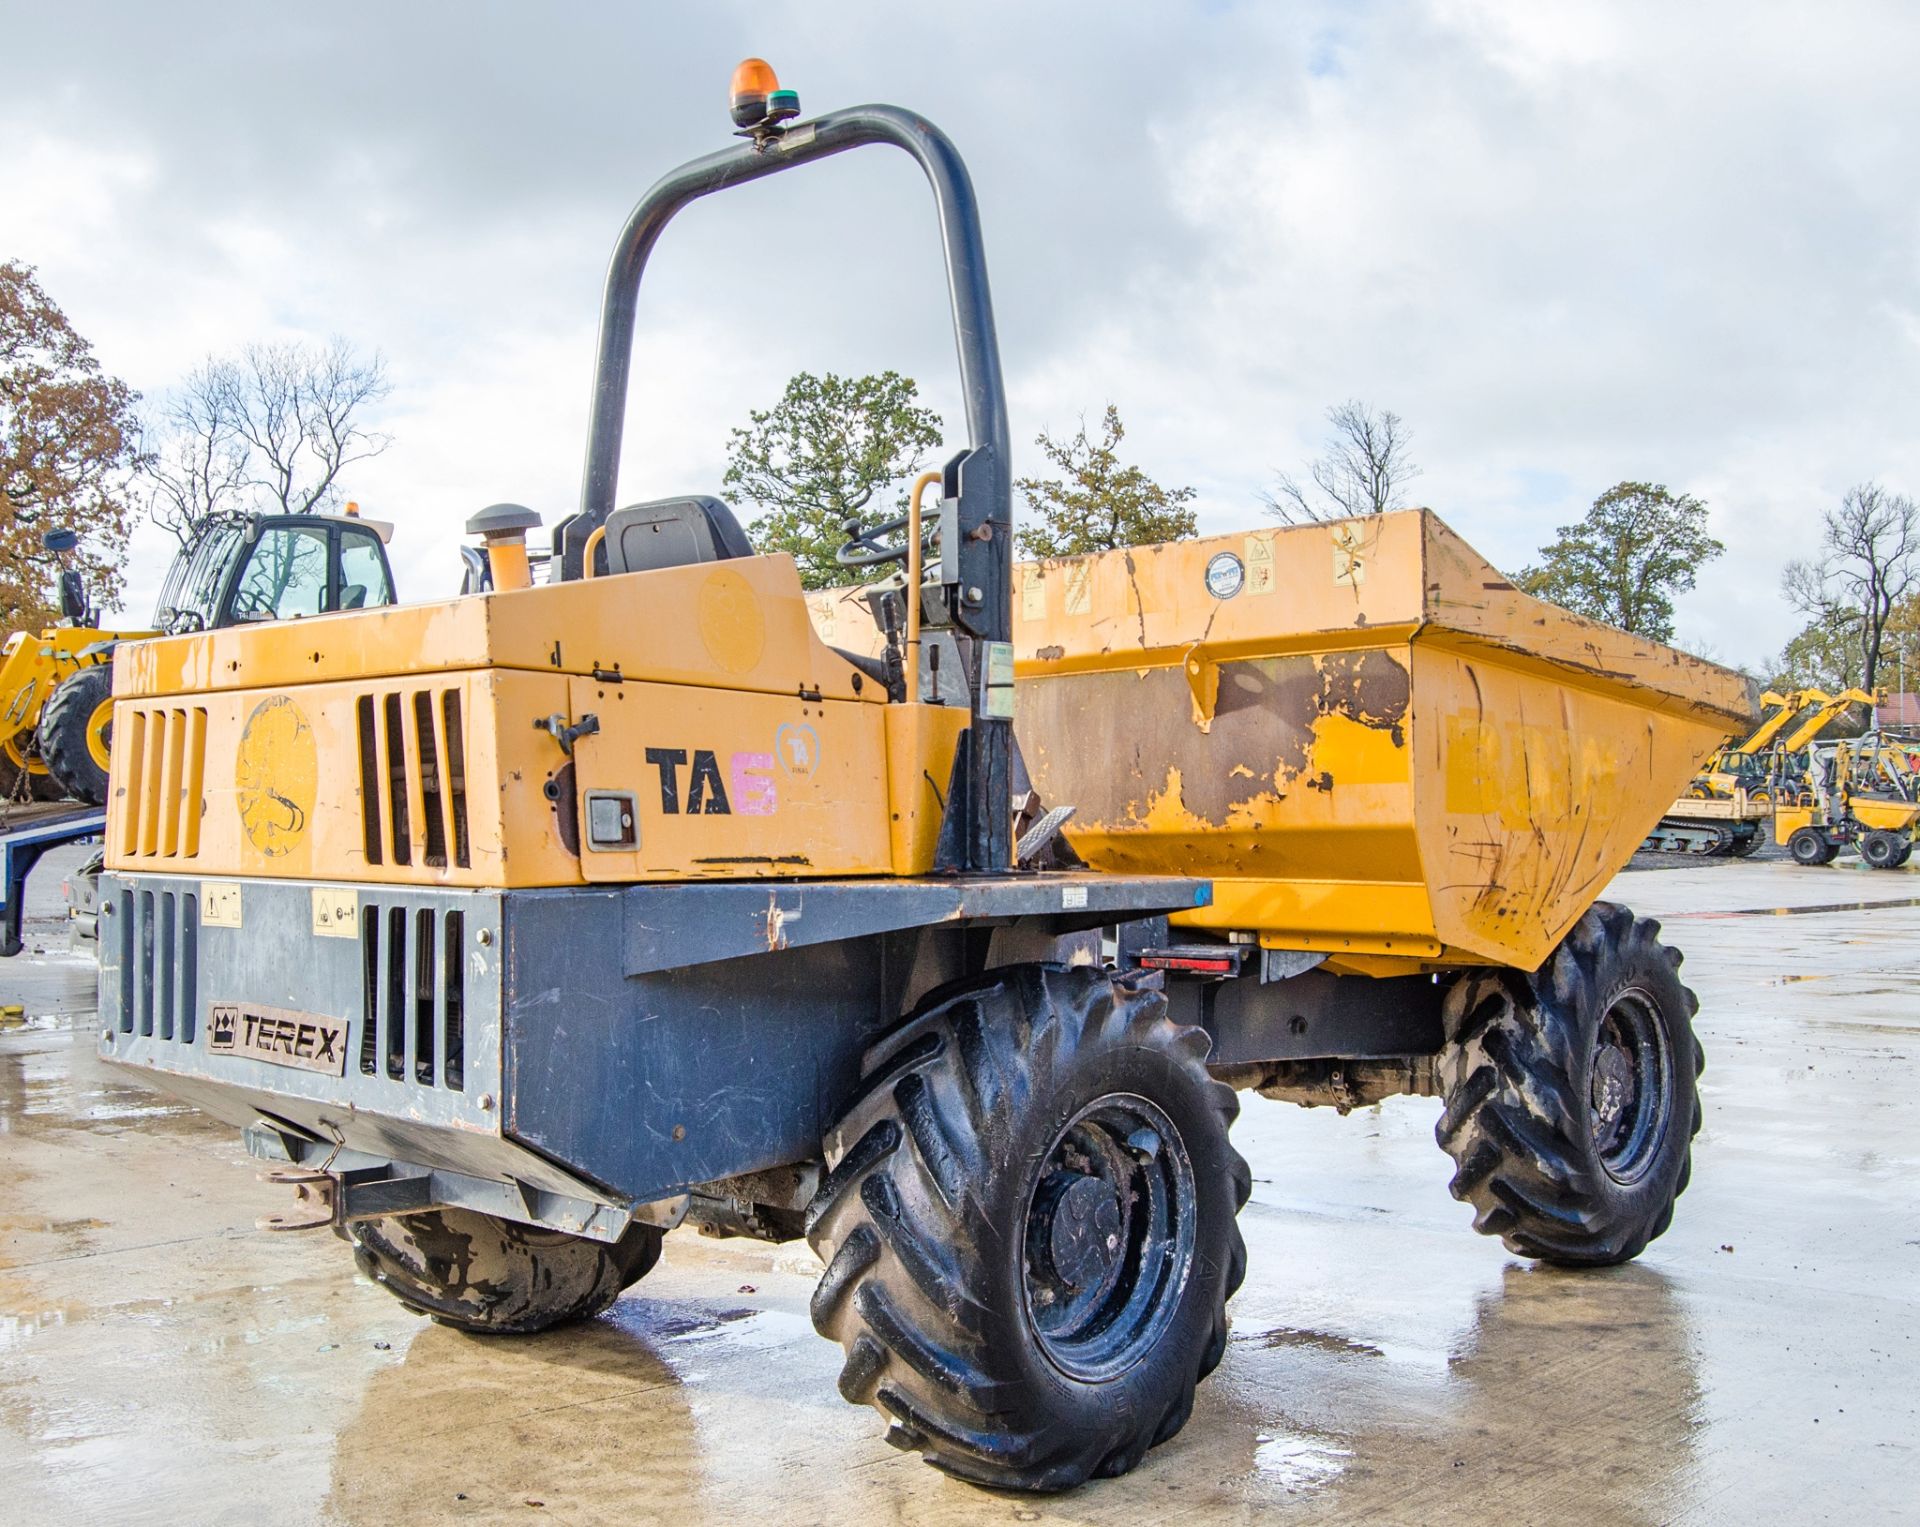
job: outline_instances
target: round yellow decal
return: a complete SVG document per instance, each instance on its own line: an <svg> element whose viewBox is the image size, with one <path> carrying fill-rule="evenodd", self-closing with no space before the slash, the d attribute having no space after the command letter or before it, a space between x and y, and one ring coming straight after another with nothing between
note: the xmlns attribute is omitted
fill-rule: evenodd
<svg viewBox="0 0 1920 1527"><path fill-rule="evenodd" d="M714 570L703 581L698 598L698 628L707 652L717 666L734 675L743 674L760 664L766 645L766 620L752 585L737 571L723 566Z"/></svg>
<svg viewBox="0 0 1920 1527"><path fill-rule="evenodd" d="M238 808L245 836L258 851L269 857L284 857L307 830L316 795L318 767L314 735L303 712L289 696L280 695L260 702L247 718L238 748L235 775Z"/></svg>

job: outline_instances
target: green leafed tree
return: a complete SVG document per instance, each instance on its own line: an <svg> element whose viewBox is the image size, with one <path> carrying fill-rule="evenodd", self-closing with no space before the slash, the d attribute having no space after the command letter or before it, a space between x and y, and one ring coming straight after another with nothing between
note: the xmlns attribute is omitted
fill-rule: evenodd
<svg viewBox="0 0 1920 1527"><path fill-rule="evenodd" d="M1699 568L1722 553L1725 547L1707 532L1707 505L1687 494L1674 495L1663 485L1622 481L1598 497L1582 521L1558 528L1556 541L1541 550L1539 562L1515 575L1515 583L1528 592L1578 613L1653 640L1668 642L1674 637L1674 596L1694 588Z"/></svg>
<svg viewBox="0 0 1920 1527"><path fill-rule="evenodd" d="M45 531L71 528L81 536L71 563L81 574L92 603L110 606L119 594L128 527L128 478L139 462L133 391L102 370L88 343L36 281L33 268L12 260L0 264L0 633L19 626L35 627L56 618L58 563L40 544Z"/></svg>
<svg viewBox="0 0 1920 1527"><path fill-rule="evenodd" d="M1862 675L1862 648L1859 617L1842 611L1830 616L1815 616L1795 635L1776 659L1767 678L1768 687L1783 691L1800 688L1816 688L1832 692L1860 686Z"/></svg>
<svg viewBox="0 0 1920 1527"><path fill-rule="evenodd" d="M1016 481L1034 520L1017 533L1022 553L1037 558L1073 556L1125 547L1190 538L1196 534L1196 514L1187 506L1196 493L1192 487L1164 488L1136 466L1122 464L1116 450L1126 434L1116 406L1107 404L1097 438L1090 435L1084 417L1074 435L1058 441L1043 431L1035 439L1046 458L1063 475L1052 478L1025 477Z"/></svg>
<svg viewBox="0 0 1920 1527"><path fill-rule="evenodd" d="M759 512L747 529L758 550L791 554L806 588L820 588L857 581L862 574L838 565L835 552L848 540L847 522L890 518L904 510L904 488L942 437L942 421L935 411L920 404L913 380L891 371L854 378L800 372L788 382L781 398L771 409L751 411L749 427L732 430L724 482L728 489ZM868 570L869 579L891 570L884 567Z"/></svg>

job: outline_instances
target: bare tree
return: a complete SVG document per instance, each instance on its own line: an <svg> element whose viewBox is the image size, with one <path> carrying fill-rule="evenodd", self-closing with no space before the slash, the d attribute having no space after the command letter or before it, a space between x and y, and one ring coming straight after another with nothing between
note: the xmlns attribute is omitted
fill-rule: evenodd
<svg viewBox="0 0 1920 1527"><path fill-rule="evenodd" d="M1325 454L1308 465L1308 484L1279 471L1274 492L1261 494L1268 512L1285 523L1298 524L1380 513L1404 506L1404 487L1422 471L1409 459L1410 432L1400 417L1388 410L1376 410L1356 399L1329 408L1326 415L1332 429Z"/></svg>
<svg viewBox="0 0 1920 1527"><path fill-rule="evenodd" d="M1871 690L1876 685L1887 626L1895 608L1920 587L1920 506L1904 495L1888 493L1876 483L1864 483L1847 491L1840 506L1823 514L1825 553L1819 561L1795 560L1786 567L1782 582L1784 596L1823 629L1853 632L1861 654L1862 687Z"/></svg>
<svg viewBox="0 0 1920 1527"><path fill-rule="evenodd" d="M148 427L148 508L154 519L186 544L206 519L225 509L248 508L287 513L315 513L333 506L342 497L342 474L350 465L380 455L392 438L368 427L362 412L391 393L383 357L361 358L343 338L321 346L295 342L250 345L237 356L207 358L175 391Z"/></svg>
<svg viewBox="0 0 1920 1527"><path fill-rule="evenodd" d="M144 471L149 516L186 545L193 540L196 528L224 509L239 507L247 492L247 450L233 428L229 402L234 362L208 359L185 379L148 419L143 435L146 463Z"/></svg>

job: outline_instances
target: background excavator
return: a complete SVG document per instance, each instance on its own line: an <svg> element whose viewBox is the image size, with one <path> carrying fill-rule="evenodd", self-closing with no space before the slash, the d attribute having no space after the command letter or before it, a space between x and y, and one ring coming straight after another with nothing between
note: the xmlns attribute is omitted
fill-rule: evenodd
<svg viewBox="0 0 1920 1527"><path fill-rule="evenodd" d="M1905 862L1894 841L1904 829L1891 820L1899 812L1878 809L1873 798L1907 799L1906 774L1890 748L1847 746L1837 771L1827 770L1840 784L1820 783L1815 758L1830 759L1834 748L1816 746L1821 732L1855 705L1875 705L1876 695L1854 687L1833 694L1810 688L1762 694L1763 718L1750 733L1729 742L1708 759L1646 840L1647 850L1744 857L1760 849L1770 834L1805 864L1829 863L1846 844L1880 833L1868 862L1888 868ZM1872 824L1857 818L1848 807L1856 799L1868 804Z"/></svg>

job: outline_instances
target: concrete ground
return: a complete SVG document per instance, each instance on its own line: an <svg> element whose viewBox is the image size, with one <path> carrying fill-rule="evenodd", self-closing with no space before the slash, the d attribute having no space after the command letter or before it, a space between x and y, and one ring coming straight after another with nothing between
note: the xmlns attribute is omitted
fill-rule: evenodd
<svg viewBox="0 0 1920 1527"><path fill-rule="evenodd" d="M1249 1097L1235 1135L1257 1178L1243 1221L1252 1260L1227 1356L1184 1431L1131 1476L1049 1500L988 1494L953 1483L881 1442L878 1419L837 1399L838 1351L812 1334L805 1312L815 1270L808 1251L672 1235L662 1267L597 1322L527 1341L470 1339L415 1319L363 1278L331 1235L258 1233L253 1218L282 1207L227 1131L107 1073L92 1060L89 967L57 953L0 967L0 1002L26 1000L34 1024L0 1038L0 1517L21 1522L892 1522L1915 1522L1920 1511L1920 866L1892 874L1759 861L1622 875L1612 896L1663 919L1701 1001L1706 1122L1674 1228L1634 1266L1578 1275L1534 1268L1472 1233L1430 1134L1437 1103L1406 1098L1344 1118Z"/></svg>

